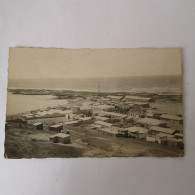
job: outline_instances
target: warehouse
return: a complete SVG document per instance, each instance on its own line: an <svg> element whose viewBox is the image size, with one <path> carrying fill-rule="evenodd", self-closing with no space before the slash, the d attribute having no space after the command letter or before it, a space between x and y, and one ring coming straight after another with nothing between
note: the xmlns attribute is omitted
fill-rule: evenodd
<svg viewBox="0 0 195 195"><path fill-rule="evenodd" d="M111 112L107 112L103 111L99 114L101 114L101 116L105 116L111 118L113 118L122 119L126 117L126 115L118 113Z"/></svg>
<svg viewBox="0 0 195 195"><path fill-rule="evenodd" d="M63 133L60 133L50 136L50 141L54 143L58 143L69 144L71 142L70 139L70 135Z"/></svg>
<svg viewBox="0 0 195 195"><path fill-rule="evenodd" d="M51 131L55 131L61 133L63 129L63 125L61 124L56 124L58 125L49 126L49 130Z"/></svg>
<svg viewBox="0 0 195 195"><path fill-rule="evenodd" d="M165 128L157 126L151 126L149 129L149 133L152 134L160 134L158 133L171 134L172 135L178 132L179 131L168 128Z"/></svg>
<svg viewBox="0 0 195 195"><path fill-rule="evenodd" d="M137 121L136 122L137 125L144 126L144 127L149 129L151 126L154 126L167 127L167 123L160 120L149 118L144 118L140 119Z"/></svg>
<svg viewBox="0 0 195 195"><path fill-rule="evenodd" d="M105 122L101 121L97 121L93 124L99 125L103 127L112 127L112 124L110 123Z"/></svg>
<svg viewBox="0 0 195 195"><path fill-rule="evenodd" d="M181 117L173 115L163 114L160 116L160 120L161 119L168 122L175 124L183 124L183 119Z"/></svg>
<svg viewBox="0 0 195 195"><path fill-rule="evenodd" d="M78 121L67 121L69 122L65 122L64 125L67 126L74 126L72 127L78 126Z"/></svg>
<svg viewBox="0 0 195 195"><path fill-rule="evenodd" d="M102 135L113 136L117 137L116 136L118 137L120 133L119 134L118 128L114 127L109 128L107 127L99 129L98 130L98 135Z"/></svg>
<svg viewBox="0 0 195 195"><path fill-rule="evenodd" d="M126 96L125 99L129 101L138 102L150 102L154 101L153 98L149 98L136 96Z"/></svg>
<svg viewBox="0 0 195 195"><path fill-rule="evenodd" d="M124 129L124 130L128 130L128 136L131 137L140 138L141 139L145 139L148 133L148 130L142 127L132 126L134 127L129 127Z"/></svg>
<svg viewBox="0 0 195 195"><path fill-rule="evenodd" d="M36 130L43 130L43 123L37 122L33 124L33 129Z"/></svg>

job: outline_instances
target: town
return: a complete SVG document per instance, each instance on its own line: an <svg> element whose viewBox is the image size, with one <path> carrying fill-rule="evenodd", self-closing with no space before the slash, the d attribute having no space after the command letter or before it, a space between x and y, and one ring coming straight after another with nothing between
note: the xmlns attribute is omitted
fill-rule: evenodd
<svg viewBox="0 0 195 195"><path fill-rule="evenodd" d="M132 143L144 147L155 148L164 152L158 152L159 156L183 156L184 150L183 121L183 115L179 112L174 114L167 112L175 107L169 106L175 103L182 103L182 95L178 94L160 93L156 94L144 93L100 93L99 91L96 93L72 93L66 92L57 94L56 97L60 99L67 99L69 104L35 110L29 112L7 117L5 126L6 134L5 145L7 144L5 155L9 158L19 158L29 147L29 153L26 157L97 157L120 156L156 156L156 154L150 153L145 149L146 154L139 148L132 153L128 152L134 149ZM36 150L42 150L42 152L39 151L39 156L33 154ZM115 142L119 147L113 146ZM167 109L162 106L160 105L166 105ZM23 147L28 143L27 148ZM47 148L46 152L43 148ZM64 150L59 149L64 147Z"/></svg>

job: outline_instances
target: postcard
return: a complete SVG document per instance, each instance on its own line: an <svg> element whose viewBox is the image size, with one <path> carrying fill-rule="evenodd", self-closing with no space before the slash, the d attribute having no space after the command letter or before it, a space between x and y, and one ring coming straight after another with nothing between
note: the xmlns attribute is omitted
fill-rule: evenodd
<svg viewBox="0 0 195 195"><path fill-rule="evenodd" d="M130 49L75 49L41 48L10 48L9 53L8 83L7 94L7 106L5 128L5 156L10 159L27 158L67 158L90 157L100 158L107 157L184 157L183 101L182 82L182 64L180 48L166 48L154 49L150 48Z"/></svg>

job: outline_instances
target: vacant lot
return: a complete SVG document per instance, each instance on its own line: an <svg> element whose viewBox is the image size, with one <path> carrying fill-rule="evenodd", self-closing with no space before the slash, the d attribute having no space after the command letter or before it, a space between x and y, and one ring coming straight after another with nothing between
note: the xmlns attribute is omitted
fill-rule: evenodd
<svg viewBox="0 0 195 195"><path fill-rule="evenodd" d="M5 152L8 158L38 158L61 157L72 158L79 157L128 157L147 156L166 157L170 156L175 157L183 156L183 151L175 148L171 148L167 146L159 145L155 143L146 142L142 140L135 140L128 138L121 138L111 137L99 136L96 130L90 130L85 126L83 127L75 128L70 130L71 140L71 144L61 144L57 143L55 144L49 141L49 136L55 134L55 132L34 130L26 129L22 129L14 128L6 130L5 145Z"/></svg>

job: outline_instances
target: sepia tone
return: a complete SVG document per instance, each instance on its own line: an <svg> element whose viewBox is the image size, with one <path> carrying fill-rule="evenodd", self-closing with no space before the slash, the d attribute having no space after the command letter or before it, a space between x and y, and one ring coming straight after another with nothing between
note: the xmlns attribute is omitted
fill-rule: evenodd
<svg viewBox="0 0 195 195"><path fill-rule="evenodd" d="M142 156L165 157L180 157L184 155L183 106L181 48L148 49L77 49L10 48L9 57L7 100L7 108L5 128L5 158L51 158L60 157L64 158L89 157L138 157Z"/></svg>

